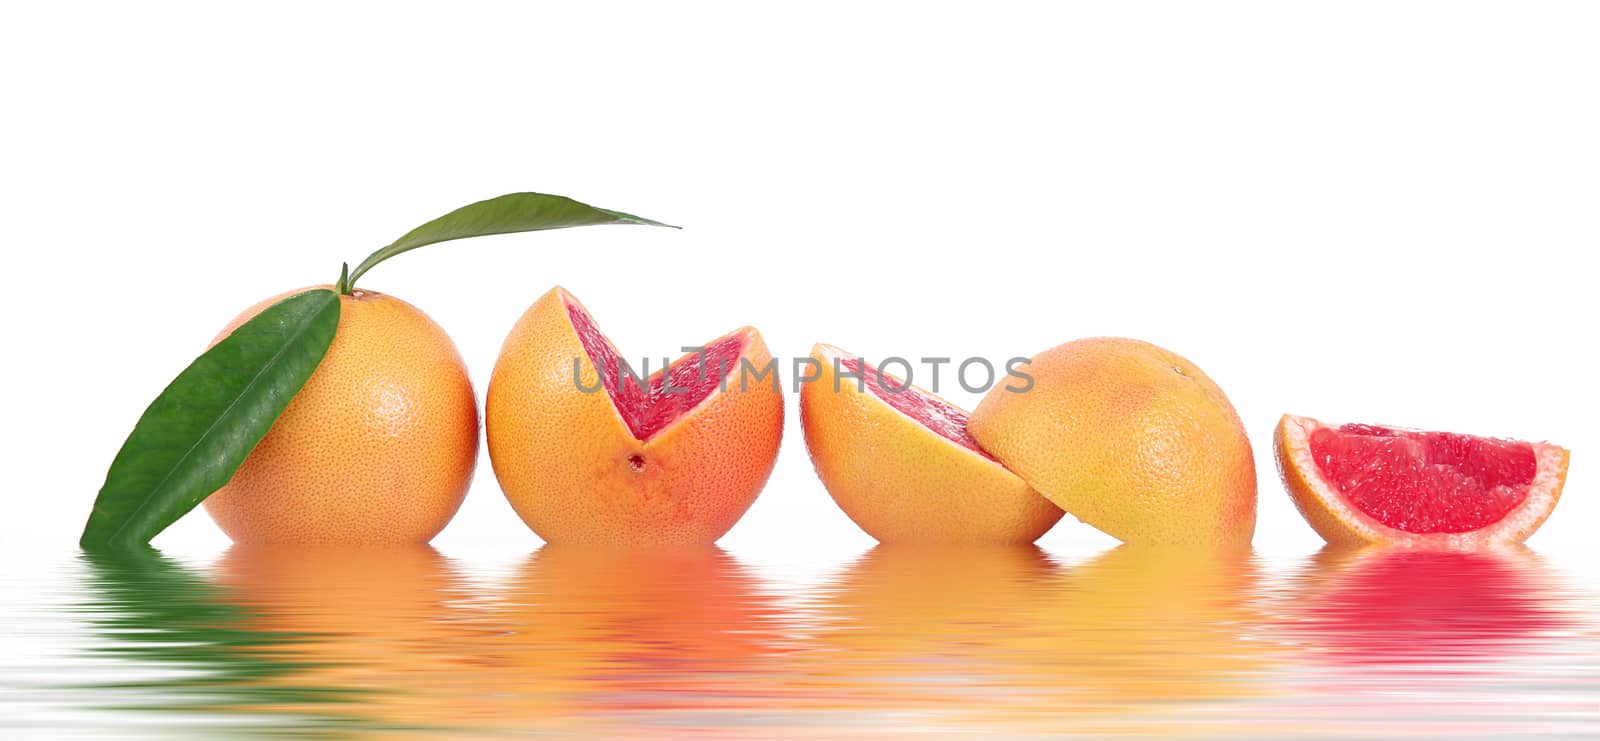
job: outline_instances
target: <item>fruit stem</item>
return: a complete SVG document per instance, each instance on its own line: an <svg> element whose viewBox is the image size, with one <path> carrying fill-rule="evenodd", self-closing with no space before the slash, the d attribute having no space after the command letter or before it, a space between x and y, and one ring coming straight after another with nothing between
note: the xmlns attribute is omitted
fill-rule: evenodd
<svg viewBox="0 0 1600 741"><path fill-rule="evenodd" d="M356 281L374 265L383 260L386 256L376 259L369 255L369 258L358 265L352 276L349 273L348 263L345 264L345 273L348 277L345 280L346 289L352 290Z"/></svg>
<svg viewBox="0 0 1600 741"><path fill-rule="evenodd" d="M349 277L349 267L347 262L342 264L341 274L335 286L338 293L342 295L351 295L353 290L352 282Z"/></svg>

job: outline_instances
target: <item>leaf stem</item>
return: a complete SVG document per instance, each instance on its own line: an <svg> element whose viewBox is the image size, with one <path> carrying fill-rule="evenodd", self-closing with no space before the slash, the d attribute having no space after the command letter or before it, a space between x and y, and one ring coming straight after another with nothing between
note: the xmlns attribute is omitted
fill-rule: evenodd
<svg viewBox="0 0 1600 741"><path fill-rule="evenodd" d="M341 274L335 286L336 291L341 295L352 295L353 283L350 277L348 263L342 263Z"/></svg>

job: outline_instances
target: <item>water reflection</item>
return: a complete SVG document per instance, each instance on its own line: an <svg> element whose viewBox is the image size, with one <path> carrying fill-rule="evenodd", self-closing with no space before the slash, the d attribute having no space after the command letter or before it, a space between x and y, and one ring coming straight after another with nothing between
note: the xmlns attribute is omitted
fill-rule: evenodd
<svg viewBox="0 0 1600 741"><path fill-rule="evenodd" d="M1318 659L1336 663L1360 665L1447 665L1498 660L1516 655L1543 636L1576 627L1572 616L1557 609L1551 599L1560 581L1536 555L1521 547L1475 552L1325 549L1310 560L1298 576L1292 624Z"/></svg>
<svg viewBox="0 0 1600 741"><path fill-rule="evenodd" d="M919 713L925 720L975 727L1000 723L1016 732L1065 731L1089 717L1140 719L1138 723L1166 723L1154 716L1181 711L1186 705L1263 693L1247 674L1261 665L1265 650L1247 636L1256 571L1248 553L1176 553L1120 547L1073 568L1059 566L1034 547L954 550L879 546L847 570L832 588L826 611L837 624L818 639L827 649L809 669L844 690L854 708L891 707Z"/></svg>
<svg viewBox="0 0 1600 741"><path fill-rule="evenodd" d="M344 713L372 728L427 728L450 724L460 711L473 703L474 687L462 680L475 670L473 638L480 633L467 584L450 563L432 548L357 549L233 546L221 557L213 579L249 617L243 623L256 632L299 637L279 649L303 669L288 678L264 678L261 684L272 685L284 681L338 689L345 694ZM302 710L286 702L279 710L294 712Z"/></svg>
<svg viewBox="0 0 1600 741"><path fill-rule="evenodd" d="M969 674L989 673L1011 664L1013 655L1042 627L1039 602L1056 567L1039 548L1031 546L980 548L876 547L850 566L825 591L821 605L832 624L819 639L824 650L836 650L842 665L859 664L866 673L903 671L920 678L935 663Z"/></svg>
<svg viewBox="0 0 1600 741"><path fill-rule="evenodd" d="M1308 727L1342 735L1582 734L1595 730L1600 691L1591 591L1578 593L1540 558L1524 550L1471 554L1329 550L1275 571L1253 553L1114 549L1073 564L1029 548L875 548L816 584L780 587L720 548L641 552L544 547L507 571L472 571L427 548L360 551L233 547L205 571L151 553L83 560L87 598L70 614L96 636L81 652L115 668L71 690L77 708L111 706L171 725L199 716L249 722L239 728L279 735L495 737L527 731L586 736L894 735L910 730L967 736L1154 733L1227 737L1302 735Z"/></svg>
<svg viewBox="0 0 1600 741"><path fill-rule="evenodd" d="M1016 676L1031 664L1027 651L1048 628L1037 611L1055 566L1037 547L950 548L878 546L850 566L820 594L818 627L795 663L818 690L808 701L815 707L851 714L852 723L870 726L875 711L894 708L900 722L925 723L967 714L972 707L1001 706L1018 701L1018 695L995 690L1024 680Z"/></svg>
<svg viewBox="0 0 1600 741"><path fill-rule="evenodd" d="M344 709L348 696L337 686L303 682L304 665L295 659L292 646L301 637L252 625L252 615L201 573L150 549L112 554L83 554L79 558L87 573L85 600L73 607L98 639L87 648L88 653L114 657L132 671L108 671L109 678L86 686L105 702L89 704L90 709L128 708L172 713L178 720L191 713L240 715L238 730L283 733L299 729L343 724L349 718Z"/></svg>
<svg viewBox="0 0 1600 741"><path fill-rule="evenodd" d="M1178 704L1256 696L1268 693L1269 686L1257 680L1274 649L1261 636L1262 616L1255 601L1262 585L1258 563L1250 551L1164 550L1120 546L1064 573L1049 616L1062 637L1057 645L1063 658L1087 680L1072 693L1081 703L1129 710L1156 703L1170 709Z"/></svg>
<svg viewBox="0 0 1600 741"><path fill-rule="evenodd" d="M689 725L703 712L747 709L766 688L767 682L749 680L744 675L776 671L768 662L782 653L783 636L776 604L752 574L727 553L716 548L634 552L546 545L524 562L503 589L492 614L499 632L489 643L495 670L506 679L501 702L526 720L553 719L594 724L649 722L651 715L670 714Z"/></svg>
<svg viewBox="0 0 1600 741"><path fill-rule="evenodd" d="M1437 737L1594 737L1600 706L1595 659L1599 645L1578 632L1580 617L1558 577L1533 552L1518 548L1475 552L1327 549L1310 558L1293 580L1284 612L1288 629L1282 639L1298 648L1296 664L1279 671L1295 680L1290 689L1300 701L1290 709L1294 718L1340 735L1375 733Z"/></svg>

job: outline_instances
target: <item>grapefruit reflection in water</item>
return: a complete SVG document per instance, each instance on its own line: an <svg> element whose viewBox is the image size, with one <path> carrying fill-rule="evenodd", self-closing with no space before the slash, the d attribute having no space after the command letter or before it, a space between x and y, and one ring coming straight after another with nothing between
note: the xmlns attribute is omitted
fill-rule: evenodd
<svg viewBox="0 0 1600 741"><path fill-rule="evenodd" d="M459 564L429 548L338 552L236 547L202 567L158 556L61 564L55 587L34 592L61 596L12 628L45 643L67 679L9 678L34 704L10 724L64 722L114 735L224 721L274 732L500 734L520 729L602 735L889 735L909 730L963 735L1159 733L1277 737L1323 731L1336 735L1578 735L1600 731L1600 668L1593 583L1574 589L1560 571L1527 550L1465 554L1330 550L1305 559L1271 560L1241 551L1175 554L1124 547L1074 560L1030 546L957 549L877 547L811 584L786 583L718 548L639 553L548 546L507 569Z"/></svg>

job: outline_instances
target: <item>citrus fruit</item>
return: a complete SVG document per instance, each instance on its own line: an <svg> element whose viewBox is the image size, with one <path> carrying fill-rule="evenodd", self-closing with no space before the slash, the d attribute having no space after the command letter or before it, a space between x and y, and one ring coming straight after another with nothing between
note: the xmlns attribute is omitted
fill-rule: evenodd
<svg viewBox="0 0 1600 741"><path fill-rule="evenodd" d="M1308 417L1284 415L1275 434L1275 451L1281 475L1299 511L1323 538L1333 544L1386 543L1428 547L1467 548L1491 544L1521 542L1542 524L1559 500L1568 467L1569 451L1554 445L1358 424L1330 426Z"/></svg>
<svg viewBox="0 0 1600 741"><path fill-rule="evenodd" d="M1016 379L990 389L973 413L967 427L980 447L1069 514L1125 542L1151 544L1246 544L1253 536L1256 508L1256 478L1250 444L1237 414L1220 388L1191 361L1147 342L1120 338L1093 338L1070 342L1041 353L1019 370L1034 379L1031 387Z"/></svg>
<svg viewBox="0 0 1600 741"><path fill-rule="evenodd" d="M488 440L493 467L508 500L527 525L546 541L624 544L710 544L732 527L760 492L775 462L783 428L783 401L776 368L759 333L749 326L722 336L643 379L628 376L622 357L577 299L558 286L539 299L520 318L505 341L490 382L486 412Z"/></svg>
<svg viewBox="0 0 1600 741"><path fill-rule="evenodd" d="M459 508L475 470L478 442L478 416L474 393L460 355L446 333L419 309L399 299L366 289L340 296L340 314L335 338L317 369L227 484L203 501L207 512L235 542L372 545L427 542L443 528ZM239 314L212 344L267 307L296 291L264 301Z"/></svg>
<svg viewBox="0 0 1600 741"><path fill-rule="evenodd" d="M834 347L817 344L810 356L819 365L818 378L804 384L799 397L807 447L818 475L837 504L864 531L883 543L1030 543L1056 524L1063 512L981 450L966 430L967 412L931 394L885 373Z"/></svg>

